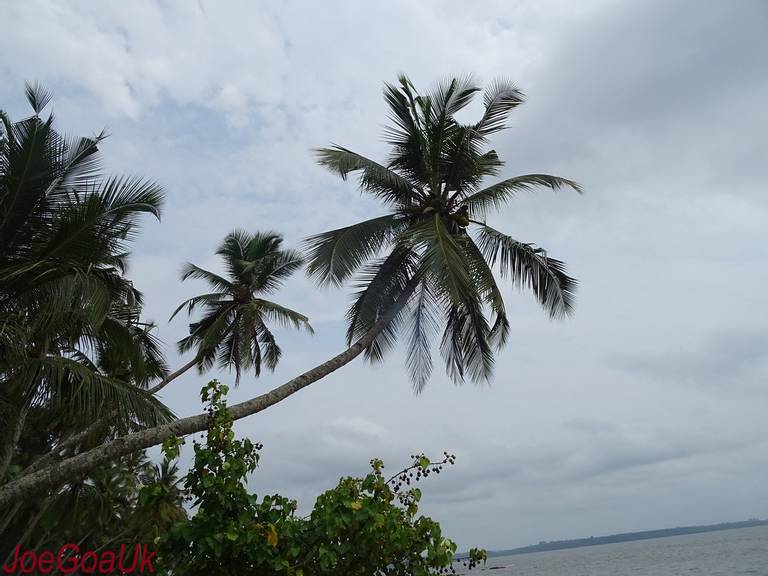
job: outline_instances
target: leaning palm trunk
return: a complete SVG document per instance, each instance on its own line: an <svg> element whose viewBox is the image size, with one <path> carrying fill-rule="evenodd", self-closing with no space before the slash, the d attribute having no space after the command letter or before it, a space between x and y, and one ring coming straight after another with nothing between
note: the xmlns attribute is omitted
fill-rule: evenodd
<svg viewBox="0 0 768 576"><path fill-rule="evenodd" d="M169 375L158 383L158 384L148 390L149 394L156 394L171 382L185 373L199 363L201 359L201 354L197 354L194 358L177 370Z"/></svg>
<svg viewBox="0 0 768 576"><path fill-rule="evenodd" d="M22 471L22 475L27 475L53 464L67 451L77 447L83 440L93 435L109 423L110 419L116 416L115 411L95 421L82 431L73 434L64 440L59 444L50 452L40 457ZM173 381L184 374L196 365L200 360L200 353L194 357L194 358L174 372L168 375L157 384L147 391L151 394L156 394ZM2 476L2 464L0 464L0 479Z"/></svg>
<svg viewBox="0 0 768 576"><path fill-rule="evenodd" d="M103 429L116 414L115 411L95 421L83 430L71 435L49 452L40 457L22 471L22 475L27 475L54 464L58 460L68 451L77 447L82 441ZM175 371L169 374L154 386L147 391L154 396L173 381L187 372L201 361L202 354L198 353L188 362ZM3 467L0 466L0 473ZM225 334L229 332L229 328Z"/></svg>
<svg viewBox="0 0 768 576"><path fill-rule="evenodd" d="M170 423L122 436L90 450L26 475L0 488L0 511L14 502L24 500L35 494L81 477L105 462L114 460L129 453L156 445L173 436L183 436L205 430L209 424L208 415L204 413L180 419ZM244 418L266 409L344 366L353 360L372 344L395 316L399 313L409 300L418 282L413 279L398 299L375 323L365 334L340 354L264 394L230 407L229 411L235 420Z"/></svg>

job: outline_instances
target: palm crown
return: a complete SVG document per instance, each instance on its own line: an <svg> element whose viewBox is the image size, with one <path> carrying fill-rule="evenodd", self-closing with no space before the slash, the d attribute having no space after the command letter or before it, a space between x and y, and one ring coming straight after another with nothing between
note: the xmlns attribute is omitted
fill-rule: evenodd
<svg viewBox="0 0 768 576"><path fill-rule="evenodd" d="M458 123L454 115L470 103L480 90L469 77L444 83L425 95L419 95L407 77L401 75L398 85L385 84L384 96L389 107L391 124L384 133L392 152L384 165L337 145L317 150L319 163L346 179L350 173L358 173L361 190L379 199L389 210L388 214L308 238L308 273L322 285L340 285L355 276L357 291L347 314L347 337L350 342L371 330L386 313L392 316L365 352L368 359L379 360L403 332L407 338L407 365L416 390L423 388L433 369L431 349L434 337L441 333L440 349L449 375L457 382L486 380L492 375L494 352L504 345L510 329L503 298L491 269L495 266L520 287L530 288L551 318L571 314L576 281L565 273L565 265L534 245L521 242L483 223L488 210L499 208L517 192L543 186L555 190L564 186L581 191L574 181L545 174L530 174L508 178L489 186L481 186L486 177L497 175L503 164L494 150L486 149L489 136L504 129L508 114L524 100L523 93L506 81L495 82L485 91L483 116L473 124Z"/></svg>
<svg viewBox="0 0 768 576"><path fill-rule="evenodd" d="M297 251L282 248L282 237L274 233L249 233L238 230L228 234L216 252L223 258L229 279L189 263L182 272L182 280L192 278L205 280L215 291L188 299L175 310L171 318L185 307L190 314L200 305L203 309L203 318L190 324L190 334L179 342L179 350L183 352L196 348L195 362L201 371L211 368L217 361L220 367L234 367L238 382L243 368L253 369L256 375L260 375L262 362L271 370L275 368L281 355L281 350L267 325L268 321L313 331L306 316L261 297L276 291L289 276L302 267L304 260Z"/></svg>
<svg viewBox="0 0 768 576"><path fill-rule="evenodd" d="M145 391L148 382L165 374L165 363L149 324L140 320L142 297L125 276L130 241L137 232L139 218L148 213L159 218L163 195L158 184L137 178L106 177L101 174L98 147L104 134L91 138L67 138L54 129L53 115L41 117L52 96L40 86L27 85L27 99L35 114L16 123L0 110L0 411L10 410L19 430L30 407L44 407L72 419L89 420L109 409L124 423L156 424L170 419L171 413Z"/></svg>

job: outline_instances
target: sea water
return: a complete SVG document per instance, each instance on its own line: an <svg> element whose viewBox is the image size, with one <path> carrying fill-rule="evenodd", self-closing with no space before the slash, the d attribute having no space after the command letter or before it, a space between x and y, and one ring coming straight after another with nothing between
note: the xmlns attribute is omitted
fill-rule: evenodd
<svg viewBox="0 0 768 576"><path fill-rule="evenodd" d="M495 576L736 576L744 575L768 576L768 526L754 527L663 538L491 558L485 568L472 570L468 574Z"/></svg>

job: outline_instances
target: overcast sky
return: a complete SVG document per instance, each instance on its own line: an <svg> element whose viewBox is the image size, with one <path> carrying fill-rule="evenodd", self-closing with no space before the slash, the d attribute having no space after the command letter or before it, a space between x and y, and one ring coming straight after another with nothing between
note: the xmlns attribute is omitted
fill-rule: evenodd
<svg viewBox="0 0 768 576"><path fill-rule="evenodd" d="M527 294L505 289L512 318L511 342L498 359L493 385L455 387L439 370L421 396L412 395L400 351L376 368L359 361L278 405L239 424L237 431L264 443L262 464L250 483L259 494L277 491L299 499L304 509L342 475L364 473L371 457L382 457L393 472L415 451L456 453L457 466L423 484L425 508L461 546L509 547L549 539L768 516L768 196L768 105L768 4L763 0L682 1L292 2L0 2L4 25L0 41L0 106L17 118L26 115L23 80L40 80L54 91L59 127L68 132L90 136L105 126L112 135L102 148L110 171L149 176L165 186L167 201L162 223L147 222L129 272L147 297L147 316L157 321L173 366L181 363L172 344L186 333L185 320L166 321L179 301L202 290L204 285L177 281L185 260L216 269L212 251L232 228L281 231L292 246L307 235L383 213L380 206L314 165L311 148L334 142L378 158L384 157L382 83L405 71L422 88L450 75L474 73L482 83L502 76L516 81L530 99L492 144L508 163L503 175L545 171L580 181L586 195L543 192L519 197L490 222L518 239L541 244L581 281L575 318L552 323ZM244 378L231 401L261 393L342 349L347 290L318 290L299 275L275 299L310 316L316 335L280 332L285 357L275 374ZM191 374L168 388L164 399L180 416L200 411L198 389L207 378Z"/></svg>

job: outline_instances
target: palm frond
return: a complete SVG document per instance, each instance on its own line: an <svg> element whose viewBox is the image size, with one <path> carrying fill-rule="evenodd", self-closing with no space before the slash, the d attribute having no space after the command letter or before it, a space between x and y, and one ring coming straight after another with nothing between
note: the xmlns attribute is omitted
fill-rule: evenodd
<svg viewBox="0 0 768 576"><path fill-rule="evenodd" d="M257 338L254 338L252 344L254 351L259 350L259 355L258 360L266 365L269 370L274 371L282 355L282 350L278 345L274 336L267 326L262 323L258 327L257 334Z"/></svg>
<svg viewBox="0 0 768 576"><path fill-rule="evenodd" d="M445 325L440 345L440 351L445 363L447 375L456 383L460 383L464 381L465 365L463 339L462 337L464 317L460 308L458 305L449 305L445 311Z"/></svg>
<svg viewBox="0 0 768 576"><path fill-rule="evenodd" d="M494 356L490 340L490 328L483 312L481 302L476 297L467 300L464 307L465 319L463 337L464 351L464 359L469 372L470 379L475 382L488 381L492 378L494 363Z"/></svg>
<svg viewBox="0 0 768 576"><path fill-rule="evenodd" d="M252 234L244 230L236 229L228 234L216 252L216 254L222 256L228 273L235 283L250 285L257 283L256 278L269 268L270 259L281 252L282 237L274 232L256 232Z"/></svg>
<svg viewBox="0 0 768 576"><path fill-rule="evenodd" d="M456 125L452 135L442 146L441 174L445 181L446 189L454 192L454 196L463 196L476 189L483 177L496 173L501 164L493 151L484 152L483 147L484 140L479 138L474 126Z"/></svg>
<svg viewBox="0 0 768 576"><path fill-rule="evenodd" d="M438 311L437 304L427 282L422 282L412 299L411 310L408 329L410 333L407 345L406 365L409 371L415 392L420 393L426 385L431 375L433 368L431 348L431 341L438 331Z"/></svg>
<svg viewBox="0 0 768 576"><path fill-rule="evenodd" d="M441 179L441 168L444 163L444 143L451 137L457 125L454 115L469 104L479 89L475 84L471 76L461 78L455 78L448 82L440 83L430 94L428 98L431 105L430 116L426 118L428 126L427 130L429 146L428 150L432 176L437 179Z"/></svg>
<svg viewBox="0 0 768 576"><path fill-rule="evenodd" d="M83 328L87 325L96 331L108 315L113 301L117 295L110 288L107 284L93 274L75 273L41 282L25 295L36 303L34 317L28 319L29 326L38 334L52 334L61 333L69 327L78 327Z"/></svg>
<svg viewBox="0 0 768 576"><path fill-rule="evenodd" d="M366 267L359 275L357 285L358 290L353 297L354 301L347 312L347 340L349 344L361 337L373 326L382 314L386 313L404 292L415 271L414 266L417 260L417 254L406 246L397 245L390 254ZM402 310L382 331L365 353L365 357L370 361L378 361L382 359L385 352L394 345L403 314Z"/></svg>
<svg viewBox="0 0 768 576"><path fill-rule="evenodd" d="M280 253L283 242L283 238L279 233L271 231L257 231L247 237L248 239L246 246L245 258L249 261L256 261Z"/></svg>
<svg viewBox="0 0 768 576"><path fill-rule="evenodd" d="M169 319L170 322L179 312L185 308L187 309L187 314L191 315L198 306L215 306L218 304L225 304L227 299L227 293L223 292L214 292L200 295L190 298L181 303L173 312Z"/></svg>
<svg viewBox="0 0 768 576"><path fill-rule="evenodd" d="M154 325L150 323L143 323L131 317L122 318L115 314L113 310L102 325L97 335L95 348L98 356L98 365L103 373L131 382L145 389L150 381L165 378L169 372L159 339L152 332Z"/></svg>
<svg viewBox="0 0 768 576"><path fill-rule="evenodd" d="M354 225L322 233L308 238L305 242L305 247L308 252L308 259L307 273L320 285L340 285L358 270L361 265L375 255L404 225L403 219L394 213L361 222Z"/></svg>
<svg viewBox="0 0 768 576"><path fill-rule="evenodd" d="M476 168L478 180L489 176L493 176L497 175L504 164L499 158L497 152L494 150L490 150L476 157Z"/></svg>
<svg viewBox="0 0 768 576"><path fill-rule="evenodd" d="M52 93L39 83L34 84L27 82L25 85L25 93L28 101L35 113L39 115L52 99Z"/></svg>
<svg viewBox="0 0 768 576"><path fill-rule="evenodd" d="M186 263L182 269L181 280L185 281L189 279L199 279L205 281L218 290L222 292L228 292L232 291L234 286L232 282L214 273L199 267L191 263Z"/></svg>
<svg viewBox="0 0 768 576"><path fill-rule="evenodd" d="M476 84L474 78L470 75L462 77L454 78L449 81L440 82L429 94L430 100L434 104L433 111L435 116L436 124L443 123L471 103L475 94L481 90Z"/></svg>
<svg viewBox="0 0 768 576"><path fill-rule="evenodd" d="M489 341L499 350L505 345L509 334L510 325L506 312L503 296L495 280L493 273L481 251L470 236L464 236L461 245L465 252L467 267L475 283L477 294L481 302L486 303L495 315L494 322L489 332Z"/></svg>
<svg viewBox="0 0 768 576"><path fill-rule="evenodd" d="M129 221L133 223L136 217L144 213L148 213L160 219L164 195L162 187L151 181L137 177L113 177L106 180L99 192L108 212L116 221L125 222Z"/></svg>
<svg viewBox="0 0 768 576"><path fill-rule="evenodd" d="M130 350L131 364L131 376L139 386L147 387L152 380L161 380L169 374L169 368L162 347L162 342L151 332L155 328L154 324L149 323L131 327L134 343Z"/></svg>
<svg viewBox="0 0 768 576"><path fill-rule="evenodd" d="M233 303L227 303L208 310L201 320L190 324L190 335L179 342L179 351L183 353L196 346L199 354L205 355L208 351L215 350L223 339L235 326L235 319L237 315L237 305Z"/></svg>
<svg viewBox="0 0 768 576"><path fill-rule="evenodd" d="M320 148L315 150L318 163L331 171L340 175L342 179L346 180L349 174L355 172L360 172L360 178L359 183L362 190L371 194L391 206L410 206L421 191L420 187L395 171L343 147L333 145L327 148Z"/></svg>
<svg viewBox="0 0 768 576"><path fill-rule="evenodd" d="M243 262L247 260L248 246L252 239L251 235L247 231L240 229L235 229L226 235L220 246L216 250L216 254L223 257L225 263L229 268L229 273L234 276L238 276L241 272L241 269L232 267L234 262Z"/></svg>
<svg viewBox="0 0 768 576"><path fill-rule="evenodd" d="M462 304L449 306L446 311L446 323L441 343L440 350L446 364L446 370L450 378L458 384L463 383L468 375L473 382L487 381L491 378L494 364L494 358L490 340L490 330L480 304L476 299L468 298L466 303Z"/></svg>
<svg viewBox="0 0 768 576"><path fill-rule="evenodd" d="M435 295L455 303L461 303L473 290L471 279L466 268L463 251L454 237L447 228L445 220L439 213L423 218L421 222L410 227L403 236L421 250L420 267L420 273L433 279L434 289L440 291Z"/></svg>
<svg viewBox="0 0 768 576"><path fill-rule="evenodd" d="M49 356L41 359L31 359L27 364L27 369L36 371L44 385L38 389L38 393L35 398L36 402L45 401L59 411L87 420L94 420L114 412L124 422L136 422L140 425L150 427L169 422L174 419L173 413L156 398L145 390L118 379L112 378L93 371L88 366L69 358Z"/></svg>
<svg viewBox="0 0 768 576"><path fill-rule="evenodd" d="M217 338L217 356L218 366L223 369L235 370L235 385L239 384L243 365L251 351L243 335L239 325L241 318L236 313L234 318L231 322L232 329L228 330L221 338ZM260 362L257 362L255 366L256 376L260 375ZM243 349L245 343L245 351Z"/></svg>
<svg viewBox="0 0 768 576"><path fill-rule="evenodd" d="M261 266L257 267L253 286L263 293L272 293L283 285L284 281L300 269L305 263L305 258L298 250L282 249L268 256Z"/></svg>
<svg viewBox="0 0 768 576"><path fill-rule="evenodd" d="M51 145L55 137L52 126L52 118L44 121L35 117L12 124L12 133L8 139L8 159L2 176L3 194L0 198L0 254L15 247L15 240L22 234L29 231L25 226L44 197L48 184L55 178L56 168L54 156L57 151L56 147Z"/></svg>
<svg viewBox="0 0 768 576"><path fill-rule="evenodd" d="M99 135L93 138L66 138L62 139L60 165L55 176L48 185L45 195L49 202L54 203L65 202L72 194L74 190L87 190L92 188L98 177L101 166L101 159L98 153L98 143L103 139L103 135Z"/></svg>
<svg viewBox="0 0 768 576"><path fill-rule="evenodd" d="M511 81L501 79L492 83L486 90L484 96L485 111L482 118L475 126L475 130L484 138L505 128L506 119L512 109L523 103L525 99L524 95Z"/></svg>
<svg viewBox="0 0 768 576"><path fill-rule="evenodd" d="M314 330L310 324L308 317L291 309L267 300L257 298L251 301L246 307L258 310L259 315L267 319L275 322L279 325L287 327L293 327L297 329L305 329L309 334L314 334Z"/></svg>
<svg viewBox="0 0 768 576"><path fill-rule="evenodd" d="M404 74L398 77L399 87L385 82L384 96L390 110L389 117L393 124L385 128L384 135L392 150L387 162L387 167L396 171L422 187L432 187L435 183L434 175L430 167L430 146L428 128L432 111L431 98L419 96L410 80Z"/></svg>
<svg viewBox="0 0 768 576"><path fill-rule="evenodd" d="M482 216L490 209L498 209L506 203L519 191L529 191L539 187L545 187L555 191L564 187L569 187L579 193L583 192L581 188L575 181L545 174L529 174L506 179L463 198L462 203L468 206L471 215Z"/></svg>
<svg viewBox="0 0 768 576"><path fill-rule="evenodd" d="M574 300L577 281L566 274L564 262L548 257L546 251L533 245L520 242L486 225L482 225L477 228L479 246L485 257L493 266L498 261L502 276L510 277L518 287L531 289L542 306L553 319L570 315L574 308Z"/></svg>
<svg viewBox="0 0 768 576"><path fill-rule="evenodd" d="M70 267L90 269L94 262L105 262L124 251L124 241L132 238L136 234L138 217L148 212L158 217L163 194L155 184L136 179L109 179L100 191L81 197L75 197L65 204L57 207L55 220L47 226L46 234L31 244L33 251L28 261L36 267Z"/></svg>

